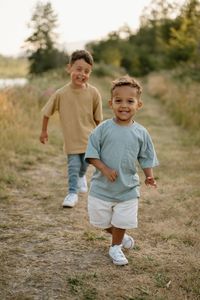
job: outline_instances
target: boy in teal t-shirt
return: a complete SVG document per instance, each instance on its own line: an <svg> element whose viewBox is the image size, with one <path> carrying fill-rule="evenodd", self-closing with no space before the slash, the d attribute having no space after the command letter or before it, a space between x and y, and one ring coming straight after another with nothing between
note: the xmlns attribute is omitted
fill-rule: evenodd
<svg viewBox="0 0 200 300"><path fill-rule="evenodd" d="M115 265L126 265L128 261L121 248L132 248L134 244L133 238L125 233L126 229L137 228L137 222L138 200L140 196L140 183L136 164L139 163L146 177L145 184L157 187L152 168L159 165L152 140L148 132L144 127L133 120L134 115L142 107L141 94L141 88L137 81L129 76L125 76L113 82L111 93L111 99L109 103L114 113L114 118L103 122L90 134L88 145L85 156L86 161L93 165L96 169L92 177L88 200L88 208L90 223L97 227L104 229L112 235L112 244L109 249L109 254Z"/></svg>

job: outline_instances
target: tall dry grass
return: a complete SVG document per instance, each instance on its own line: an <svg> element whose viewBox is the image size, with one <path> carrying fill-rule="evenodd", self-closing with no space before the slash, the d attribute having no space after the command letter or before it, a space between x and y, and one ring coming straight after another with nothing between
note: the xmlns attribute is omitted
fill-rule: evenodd
<svg viewBox="0 0 200 300"><path fill-rule="evenodd" d="M175 79L168 73L162 73L158 74L152 74L148 76L147 81L147 90L150 95L157 98L162 102L169 112L173 118L176 123L189 131L193 137L193 141L199 144L200 142L200 135L199 131L200 125L200 87L197 82L193 82L189 80L181 80Z"/></svg>
<svg viewBox="0 0 200 300"><path fill-rule="evenodd" d="M24 88L17 88L4 90L0 91L0 104L1 108L0 113L0 165L1 172L0 175L1 187L5 184L11 184L16 181L17 177L17 170L18 160L26 154L30 152L34 147L34 137L35 133L33 129L36 127L35 121L37 122L38 119L37 114L38 109L35 94L29 87Z"/></svg>
<svg viewBox="0 0 200 300"><path fill-rule="evenodd" d="M12 78L23 77L27 76L29 69L29 63L27 59L25 58L20 58L4 57L0 55L0 78Z"/></svg>
<svg viewBox="0 0 200 300"><path fill-rule="evenodd" d="M32 77L27 85L23 87L19 87L5 88L0 91L0 163L0 196L5 196L5 189L10 186L19 184L18 177L19 171L28 167L28 165L34 164L36 161L42 159L42 155L41 146L39 142L39 136L41 128L41 119L42 117L40 112L42 107L56 89L64 85L69 79L65 70L53 71L38 77ZM62 146L62 140L58 125L58 132L51 132L51 136L49 143L53 147L47 147L48 151L54 152L55 145L61 148ZM51 122L58 122L58 117L54 116Z"/></svg>

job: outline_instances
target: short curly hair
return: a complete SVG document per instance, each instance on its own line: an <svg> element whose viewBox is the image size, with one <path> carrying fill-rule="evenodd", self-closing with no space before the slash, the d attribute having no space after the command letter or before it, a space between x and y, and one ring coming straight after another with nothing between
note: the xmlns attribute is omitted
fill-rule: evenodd
<svg viewBox="0 0 200 300"><path fill-rule="evenodd" d="M133 78L128 75L126 75L117 79L112 82L111 92L111 96L113 96L113 91L114 91L116 87L124 86L128 86L136 88L137 90L138 97L140 97L142 92L142 88L140 84Z"/></svg>
<svg viewBox="0 0 200 300"><path fill-rule="evenodd" d="M94 63L92 55L86 50L75 50L71 55L69 61L69 62L71 65L77 60L82 59L87 63L92 66L93 66L93 62Z"/></svg>

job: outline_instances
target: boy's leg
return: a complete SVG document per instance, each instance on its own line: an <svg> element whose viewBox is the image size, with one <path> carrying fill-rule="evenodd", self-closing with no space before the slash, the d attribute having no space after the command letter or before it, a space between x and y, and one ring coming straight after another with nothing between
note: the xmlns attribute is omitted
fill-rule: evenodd
<svg viewBox="0 0 200 300"><path fill-rule="evenodd" d="M124 229L118 228L111 226L113 227L111 227L105 230L112 235L112 246L117 245L121 245L122 243L123 238L126 230Z"/></svg>
<svg viewBox="0 0 200 300"><path fill-rule="evenodd" d="M81 167L81 162L80 155L78 154L69 154L68 157L68 189L69 193L72 193L77 194L78 186L78 182L79 174Z"/></svg>
<svg viewBox="0 0 200 300"><path fill-rule="evenodd" d="M109 255L111 258L114 264L119 265L124 265L128 264L128 261L121 248L122 246L122 241L125 233L125 229L118 228L114 227L112 227L112 244L109 249Z"/></svg>
<svg viewBox="0 0 200 300"><path fill-rule="evenodd" d="M97 227L104 229L107 228L106 230L110 233L114 232L115 239L115 243L120 243L113 246L110 246L109 251L109 255L112 259L114 264L119 265L124 265L128 263L128 262L121 249L121 243L124 233L125 229L120 230L119 228L120 234L118 231L118 227L117 229L113 231L113 226L112 228L111 221L113 212L113 208L114 204L111 202L105 201L89 195L88 200L88 211L89 215L90 223Z"/></svg>
<svg viewBox="0 0 200 300"><path fill-rule="evenodd" d="M80 154L69 154L67 158L68 158L68 189L69 193L68 194L65 198L63 202L63 207L74 207L78 201L77 188L78 190L78 181L79 173L81 165L81 161L79 155Z"/></svg>
<svg viewBox="0 0 200 300"><path fill-rule="evenodd" d="M128 249L132 249L134 247L134 243L135 243L133 238L125 233L127 231L125 230L124 230L124 234L122 239L121 242L117 238L118 244L119 246L119 242L121 244L123 248ZM118 238L119 236L117 233L115 238L113 238L113 228L118 229L120 228L111 227L106 229L105 230L105 231L112 235L112 245L117 244L116 239L117 236ZM121 229L119 230L123 230L124 229ZM114 234L115 236L115 233Z"/></svg>
<svg viewBox="0 0 200 300"><path fill-rule="evenodd" d="M125 233L125 229L117 228L116 227L112 227L112 246L117 245L121 245L122 243L123 238Z"/></svg>
<svg viewBox="0 0 200 300"><path fill-rule="evenodd" d="M80 155L81 165L79 173L78 184L78 191L81 192L86 193L88 191L87 180L86 175L85 175L89 164L85 161L84 156L85 158L85 153L81 153Z"/></svg>
<svg viewBox="0 0 200 300"><path fill-rule="evenodd" d="M85 157L85 153L81 153L80 155L81 167L80 165L79 177L83 177L86 173L87 169L89 165L85 160L84 157Z"/></svg>
<svg viewBox="0 0 200 300"><path fill-rule="evenodd" d="M112 226L111 228L106 229L106 231L112 234L112 244L109 249L109 255L112 259L114 264L119 265L124 265L128 264L128 261L123 252L121 248L122 247L122 243L125 232L125 229L123 229Z"/></svg>
<svg viewBox="0 0 200 300"><path fill-rule="evenodd" d="M124 265L128 263L128 261L125 256L121 248L121 247L128 248L133 248L134 242L133 238L125 234L125 230L131 228L136 228L137 226L137 219L138 203L138 199L132 199L132 200L121 202L116 204L113 208L113 213L111 222L112 226L111 229L107 230L108 232L112 230L112 245L109 250L109 254L112 259L114 264L119 265Z"/></svg>

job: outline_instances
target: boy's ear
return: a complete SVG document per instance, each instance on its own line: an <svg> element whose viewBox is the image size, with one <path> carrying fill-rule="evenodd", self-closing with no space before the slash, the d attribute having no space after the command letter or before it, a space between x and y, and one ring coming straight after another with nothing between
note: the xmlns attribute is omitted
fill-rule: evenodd
<svg viewBox="0 0 200 300"><path fill-rule="evenodd" d="M112 108L112 99L109 99L108 102L110 108Z"/></svg>
<svg viewBox="0 0 200 300"><path fill-rule="evenodd" d="M139 100L138 105L138 109L141 109L143 105L143 104L142 100Z"/></svg>

